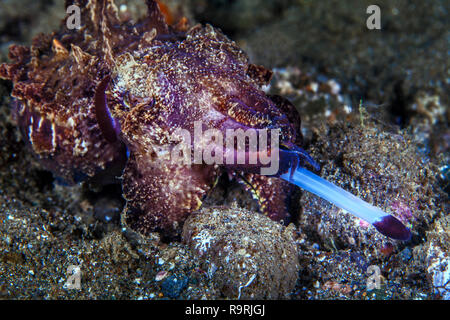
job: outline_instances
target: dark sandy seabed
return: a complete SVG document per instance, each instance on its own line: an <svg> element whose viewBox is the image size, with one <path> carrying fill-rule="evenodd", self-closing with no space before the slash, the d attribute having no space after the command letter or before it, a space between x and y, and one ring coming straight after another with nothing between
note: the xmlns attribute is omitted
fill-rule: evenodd
<svg viewBox="0 0 450 320"><path fill-rule="evenodd" d="M450 135L449 125L449 1L376 1L381 9L382 30L368 30L366 8L372 1L246 0L237 1L205 0L167 0L170 10L195 22L209 23L220 28L246 51L253 62L273 68L275 75L267 91L287 96L301 113L306 148L321 165L322 176L402 219L413 230L410 242L391 241L349 214L306 192L299 192L295 223L286 228L257 213L256 204L239 186L221 183L205 202L202 211L187 220L181 241L164 244L157 237L143 238L121 225L120 214L123 204L120 186L108 186L100 190L91 188L88 183L71 187L59 185L52 174L42 169L26 147L9 112L11 83L0 80L0 299L7 299L259 299L450 299L449 149ZM56 30L65 12L62 1L17 0L0 2L0 61L7 61L7 47L13 43L29 44L35 33ZM70 264L81 267L81 289L70 289L66 284ZM380 286L372 290L367 287L368 270L380 269ZM145 10L142 1L122 1L134 15Z"/></svg>

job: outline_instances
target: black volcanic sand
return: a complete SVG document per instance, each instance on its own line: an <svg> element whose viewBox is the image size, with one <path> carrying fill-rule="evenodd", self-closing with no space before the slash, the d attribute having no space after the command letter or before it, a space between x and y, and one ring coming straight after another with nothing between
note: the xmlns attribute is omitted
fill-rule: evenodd
<svg viewBox="0 0 450 320"><path fill-rule="evenodd" d="M145 239L120 224L120 212L124 204L119 186L108 186L100 190L91 188L88 183L75 186L59 185L51 173L42 169L22 140L9 111L11 84L0 79L0 299L204 299L237 298L239 291L244 298L260 297L265 292L271 292L266 298L323 299L450 299L450 237L448 209L449 173L449 55L449 1L379 1L383 29L370 31L365 27L367 1L234 1L226 7L222 1L166 1L173 11L197 21L220 27L246 50L254 62L276 69L273 81L267 90L271 93L282 94L292 100L302 115L305 147L322 166L322 176L393 214L405 219L413 234L412 240L406 243L389 240L341 210L306 192L301 193L293 226L285 229L261 216L252 219L238 207L256 211L255 202L236 185L222 179L205 204L224 206L205 211L214 218L208 219L195 215L187 223L182 241L167 244L159 242L158 235ZM12 43L29 44L34 34L54 30L65 13L61 2L19 0L0 3L0 61L7 61L7 47ZM81 266L81 290L69 289L66 284L69 265ZM367 289L368 266L378 266L381 276L379 289ZM121 1L132 13L141 11L141 1ZM259 272L272 281L261 282L251 276ZM208 244L219 238L224 240L210 251ZM230 225L249 232L230 233ZM208 259L218 251L226 253L218 259ZM270 248L271 255L260 254L261 248ZM214 230L208 240L202 230ZM227 261L240 262L231 266Z"/></svg>

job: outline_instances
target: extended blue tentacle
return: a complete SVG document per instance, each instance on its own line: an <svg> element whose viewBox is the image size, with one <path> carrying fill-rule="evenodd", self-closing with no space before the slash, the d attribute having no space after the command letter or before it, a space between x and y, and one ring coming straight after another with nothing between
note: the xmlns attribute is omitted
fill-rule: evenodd
<svg viewBox="0 0 450 320"><path fill-rule="evenodd" d="M318 164L302 149L297 147L295 150L280 150L280 168L278 177L296 185L328 201L362 219L373 225L379 232L391 238L398 240L409 240L411 236L410 230L406 227L396 218L375 207L341 188L320 177L304 168L302 164L305 160L315 168L319 168Z"/></svg>

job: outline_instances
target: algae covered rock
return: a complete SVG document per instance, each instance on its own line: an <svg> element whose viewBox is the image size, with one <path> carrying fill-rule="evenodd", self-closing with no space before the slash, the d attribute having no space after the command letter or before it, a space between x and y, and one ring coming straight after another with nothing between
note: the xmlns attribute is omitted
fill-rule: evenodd
<svg viewBox="0 0 450 320"><path fill-rule="evenodd" d="M299 264L292 225L285 227L260 214L237 208L213 207L203 209L198 213L189 217L184 226L183 239L202 261L214 285L225 297L247 299L272 299L287 298L290 292L294 289L298 274Z"/></svg>

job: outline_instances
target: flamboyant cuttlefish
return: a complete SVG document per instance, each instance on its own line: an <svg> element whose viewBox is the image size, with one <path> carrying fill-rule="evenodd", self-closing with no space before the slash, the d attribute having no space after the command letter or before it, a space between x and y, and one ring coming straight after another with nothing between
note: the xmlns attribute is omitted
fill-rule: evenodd
<svg viewBox="0 0 450 320"><path fill-rule="evenodd" d="M148 14L144 19L134 24L129 19L121 18L113 0L75 0L66 3L81 9L79 28L71 29L66 21L58 33L37 36L30 48L14 44L9 50L12 63L0 65L0 77L11 80L14 85L12 95L15 99L13 111L24 136L44 166L69 183L75 183L89 178L104 179L120 175L126 205L123 219L133 229L145 234L156 231L167 237L179 234L185 218L201 206L202 200L214 185L221 171L225 170L243 182L258 200L262 211L272 219L289 221L287 206L292 182L315 193L370 222L382 233L397 239L407 240L411 234L398 220L306 170L305 164L317 168L317 164L301 148L300 118L294 106L281 96L267 96L261 88L270 81L271 72L263 67L251 64L246 54L220 31L209 25L188 27L185 18L175 25L167 24L157 2L147 0ZM221 147L217 137L240 129L244 132L254 128L258 133L270 128L267 139L277 136L278 144L266 146L266 156L276 156L277 170L268 175L261 175L259 170L266 164L259 160L249 163L250 157L262 155L261 141L256 139L258 147L252 149L249 136L243 146ZM208 151L217 160L240 151L245 162L229 161L210 163L206 161L177 162L167 156L179 153L183 159L191 160L199 147L208 148L210 142L214 147ZM194 135L199 130L214 130L208 141L187 141L184 137ZM179 145L187 143L188 148L178 149ZM228 160L238 160L232 155Z"/></svg>

